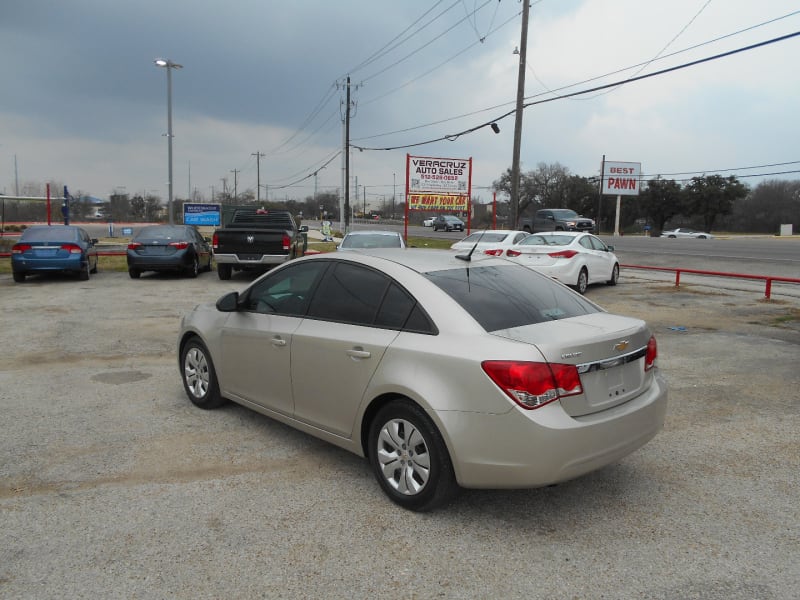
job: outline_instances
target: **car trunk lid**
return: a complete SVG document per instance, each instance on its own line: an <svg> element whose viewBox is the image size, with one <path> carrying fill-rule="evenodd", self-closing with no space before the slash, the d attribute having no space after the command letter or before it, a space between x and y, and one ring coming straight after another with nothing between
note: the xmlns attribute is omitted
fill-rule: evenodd
<svg viewBox="0 0 800 600"><path fill-rule="evenodd" d="M626 402L640 394L648 386L652 375L644 369L645 353L650 336L649 330L642 320L601 312L597 313L491 332L496 335L536 346L547 362L576 365L584 393L560 399L561 405L568 414L575 417L601 411Z"/></svg>

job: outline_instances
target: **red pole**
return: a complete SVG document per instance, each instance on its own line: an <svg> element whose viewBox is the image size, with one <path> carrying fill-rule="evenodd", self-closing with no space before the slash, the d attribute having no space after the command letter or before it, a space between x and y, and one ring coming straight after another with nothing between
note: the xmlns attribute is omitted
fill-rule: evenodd
<svg viewBox="0 0 800 600"><path fill-rule="evenodd" d="M771 290L772 280L767 278L766 283L765 294L765 298L769 300L771 295Z"/></svg>

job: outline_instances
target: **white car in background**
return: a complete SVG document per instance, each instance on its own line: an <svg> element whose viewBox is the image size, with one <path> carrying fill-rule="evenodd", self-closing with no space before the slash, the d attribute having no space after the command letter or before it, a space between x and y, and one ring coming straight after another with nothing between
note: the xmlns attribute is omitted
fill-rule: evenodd
<svg viewBox="0 0 800 600"><path fill-rule="evenodd" d="M424 219L422 223L424 227L431 227L433 226L433 222L435 217L431 217Z"/></svg>
<svg viewBox="0 0 800 600"><path fill-rule="evenodd" d="M356 230L346 234L336 249L339 250L359 250L379 248L406 248L405 242L402 236L399 232L384 230Z"/></svg>
<svg viewBox="0 0 800 600"><path fill-rule="evenodd" d="M609 246L592 234L577 232L557 231L559 232L543 232L530 235L517 244L506 250L506 257L513 261L552 277L572 287L581 294L585 293L589 284L604 283L615 286L619 277L619 262L613 251L613 246Z"/></svg>
<svg viewBox="0 0 800 600"><path fill-rule="evenodd" d="M712 239L715 237L711 234L706 232L697 231L689 228L678 228L671 230L663 231L660 237L673 238L687 238L708 239Z"/></svg>
<svg viewBox="0 0 800 600"><path fill-rule="evenodd" d="M451 245L451 250L466 251L471 251L475 246L475 251L497 256L502 256L507 248L509 248L521 241L530 234L528 232L519 230L486 230L474 232L461 240Z"/></svg>

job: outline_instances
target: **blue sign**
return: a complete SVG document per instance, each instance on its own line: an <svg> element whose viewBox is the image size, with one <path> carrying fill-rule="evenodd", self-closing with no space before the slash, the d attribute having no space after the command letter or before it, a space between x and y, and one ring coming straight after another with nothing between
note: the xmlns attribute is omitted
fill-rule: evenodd
<svg viewBox="0 0 800 600"><path fill-rule="evenodd" d="M221 204L207 204L183 203L183 221L185 225L206 226L221 226Z"/></svg>

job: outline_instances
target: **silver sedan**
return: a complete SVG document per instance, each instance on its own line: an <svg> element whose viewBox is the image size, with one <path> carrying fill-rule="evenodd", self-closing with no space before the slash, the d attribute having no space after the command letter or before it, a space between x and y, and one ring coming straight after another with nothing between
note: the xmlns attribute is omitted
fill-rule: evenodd
<svg viewBox="0 0 800 600"><path fill-rule="evenodd" d="M574 478L619 460L648 442L663 427L668 391L657 367L656 341L644 321L611 314L550 278L500 258L475 253L471 257L430 249L382 249L373 251L329 253L294 260L267 273L243 291L226 294L213 305L200 305L183 317L177 344L179 368L188 398L199 407L210 410L230 400L367 458L381 487L390 499L406 509L426 511L449 502L460 488L520 488L544 486Z"/></svg>

